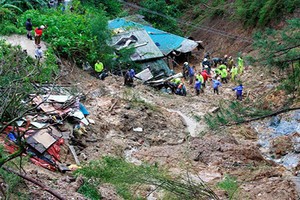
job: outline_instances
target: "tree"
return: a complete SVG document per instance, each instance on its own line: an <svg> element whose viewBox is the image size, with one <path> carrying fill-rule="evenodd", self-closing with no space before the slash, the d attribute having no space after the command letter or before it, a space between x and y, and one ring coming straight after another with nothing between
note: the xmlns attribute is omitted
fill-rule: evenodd
<svg viewBox="0 0 300 200"><path fill-rule="evenodd" d="M255 60L261 65L269 66L273 69L276 68L280 70L286 74L286 78L283 82L286 89L290 92L299 91L300 77L300 31L299 33L300 25L300 18L296 18L288 21L288 25L282 30L275 30L269 29L264 32L259 32L255 34L254 38L255 42L254 42L253 46L260 51L260 56Z"/></svg>
<svg viewBox="0 0 300 200"><path fill-rule="evenodd" d="M10 181L12 174L15 174L39 186L59 199L63 199L60 195L43 184L21 173L16 171L8 166L9 163L19 157L20 157L20 165L21 167L22 155L25 151L26 147L24 136L27 131L21 131L15 122L28 114L36 114L36 109L38 105L32 107L30 104L32 100L31 94L40 94L38 88L34 86L33 82L39 82L41 83L52 80L52 73L55 69L53 54L48 53L46 60L43 64L38 64L18 47L13 47L7 44L2 40L0 40L0 120L0 132L1 134L10 126L9 130L13 130L16 136L15 143L17 147L13 153L9 154L3 150L2 146L0 146L0 176L4 181L8 179ZM16 189L15 187L13 192L11 189L6 192L0 183L0 196L4 196L8 200L10 193L14 193Z"/></svg>

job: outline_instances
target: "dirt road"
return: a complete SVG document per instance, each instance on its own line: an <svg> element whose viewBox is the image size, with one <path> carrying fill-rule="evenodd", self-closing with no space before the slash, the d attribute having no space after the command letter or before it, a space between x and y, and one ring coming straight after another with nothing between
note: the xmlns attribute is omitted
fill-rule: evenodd
<svg viewBox="0 0 300 200"><path fill-rule="evenodd" d="M14 34L16 35L6 36L0 36L0 38L2 38L6 40L9 43L15 46L16 46L20 45L22 50L27 50L28 55L32 57L33 58L35 58L35 52L36 46L34 42L34 40L30 40L24 35L18 35ZM43 51L45 52L47 49L46 45L42 40L41 42L41 46Z"/></svg>

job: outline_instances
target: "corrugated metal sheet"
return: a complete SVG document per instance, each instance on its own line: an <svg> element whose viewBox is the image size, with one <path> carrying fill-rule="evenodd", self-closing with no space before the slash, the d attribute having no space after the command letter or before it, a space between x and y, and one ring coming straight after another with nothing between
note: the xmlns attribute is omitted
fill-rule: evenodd
<svg viewBox="0 0 300 200"><path fill-rule="evenodd" d="M164 55L167 55L174 50L185 53L191 51L197 47L198 43L192 40L187 39L173 34L162 31L163 30L156 29L150 26L140 24L130 21L126 20L122 18L118 18L116 19L111 21L110 20L108 25L110 29L115 29L119 28L124 27L127 29L136 28L142 28L147 31L147 32L153 41L156 45L161 51Z"/></svg>
<svg viewBox="0 0 300 200"><path fill-rule="evenodd" d="M161 73L165 73L165 75L171 75L172 73L172 72L169 68L164 60L165 59L157 59L159 60L155 60L141 63L142 70L143 69L149 68L150 69L152 74L155 76L156 76Z"/></svg>
<svg viewBox="0 0 300 200"><path fill-rule="evenodd" d="M121 49L126 46L125 41L129 41L129 38L135 38L130 40L133 41L127 46L131 47L135 47L135 53L131 56L131 60L134 61L138 61L147 60L155 58L160 58L164 56L160 50L153 42L147 33L144 29L133 29L126 31L113 36L111 39L110 45L115 47L117 49Z"/></svg>

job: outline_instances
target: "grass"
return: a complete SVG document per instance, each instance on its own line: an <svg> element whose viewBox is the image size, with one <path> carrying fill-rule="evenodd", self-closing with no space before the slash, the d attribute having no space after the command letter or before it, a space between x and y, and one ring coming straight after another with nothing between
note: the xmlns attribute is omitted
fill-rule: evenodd
<svg viewBox="0 0 300 200"><path fill-rule="evenodd" d="M171 193L178 199L198 199L209 198L216 199L215 194L207 186L202 183L194 183L185 181L179 177L174 178L169 175L166 170L160 169L154 165L148 165L144 164L139 166L126 162L123 158L104 157L102 160L93 161L75 172L75 175L82 175L89 184L87 185L83 185L80 192L86 196L89 195L91 199L96 198L97 194L93 188L96 188L100 185L105 183L113 185L120 196L125 199L141 199L140 195L136 193L144 186L148 186L153 185L164 191Z"/></svg>
<svg viewBox="0 0 300 200"><path fill-rule="evenodd" d="M101 196L97 189L94 185L87 182L83 182L85 183L79 188L78 192L82 194L86 197L92 200L97 200L101 199Z"/></svg>
<svg viewBox="0 0 300 200"><path fill-rule="evenodd" d="M237 181L235 177L233 177L226 175L222 181L217 184L218 187L226 191L230 200L233 199L234 195L237 191L239 186Z"/></svg>

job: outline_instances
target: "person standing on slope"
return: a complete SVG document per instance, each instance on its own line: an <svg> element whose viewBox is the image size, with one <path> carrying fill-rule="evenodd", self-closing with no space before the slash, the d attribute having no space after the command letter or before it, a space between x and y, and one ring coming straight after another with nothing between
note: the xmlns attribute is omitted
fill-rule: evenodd
<svg viewBox="0 0 300 200"><path fill-rule="evenodd" d="M232 89L232 91L236 91L236 95L237 99L238 100L242 101L243 85L241 83L240 85Z"/></svg>
<svg viewBox="0 0 300 200"><path fill-rule="evenodd" d="M201 83L197 78L194 86L196 93L197 97L200 93L201 85Z"/></svg>
<svg viewBox="0 0 300 200"><path fill-rule="evenodd" d="M42 25L41 26L36 28L35 31L35 44L38 45L40 44L42 35L43 33L43 29L44 31L45 27L46 26Z"/></svg>
<svg viewBox="0 0 300 200"><path fill-rule="evenodd" d="M238 73L241 74L243 73L244 67L244 61L241 55L239 58L238 56Z"/></svg>
<svg viewBox="0 0 300 200"><path fill-rule="evenodd" d="M32 27L32 23L30 18L28 18L25 24L25 27L27 31L27 38L31 40L32 40L32 35L31 31L33 30Z"/></svg>
<svg viewBox="0 0 300 200"><path fill-rule="evenodd" d="M223 86L222 85L220 81L220 77L216 78L218 79L213 79L212 81L213 85L213 89L214 95L216 92L218 96L219 94L219 88L218 90L219 86Z"/></svg>

